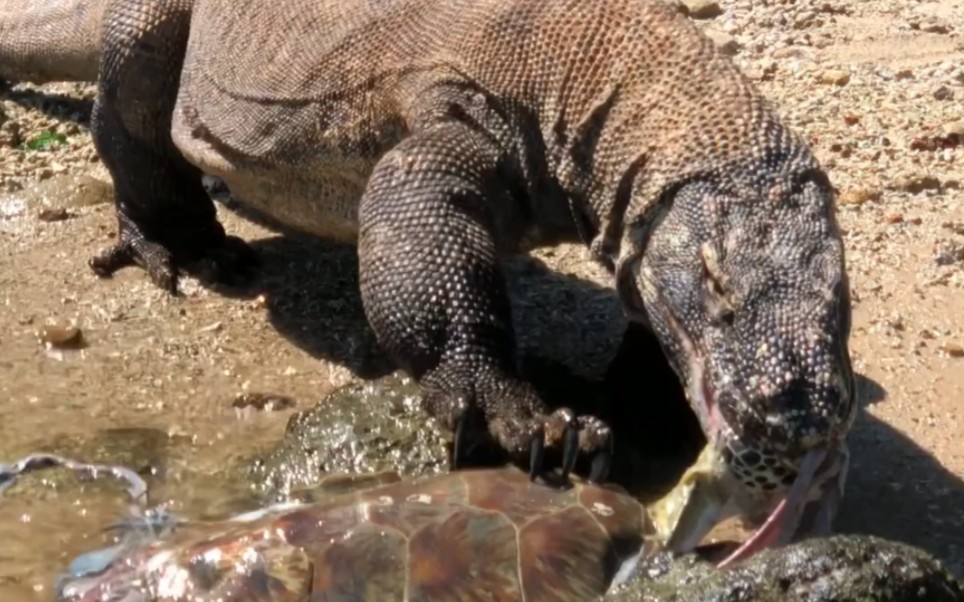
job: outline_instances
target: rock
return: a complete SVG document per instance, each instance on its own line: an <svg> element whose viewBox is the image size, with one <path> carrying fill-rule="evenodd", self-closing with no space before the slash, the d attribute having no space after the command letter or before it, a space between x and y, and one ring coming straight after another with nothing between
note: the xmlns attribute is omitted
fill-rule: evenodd
<svg viewBox="0 0 964 602"><path fill-rule="evenodd" d="M944 343L941 347L941 351L950 357L955 358L959 358L964 357L964 347L959 344L953 343Z"/></svg>
<svg viewBox="0 0 964 602"><path fill-rule="evenodd" d="M711 39L722 54L729 56L734 56L739 52L740 46L733 36L724 32L716 30L709 30L705 32L710 39Z"/></svg>
<svg viewBox="0 0 964 602"><path fill-rule="evenodd" d="M866 188L846 189L838 198L838 202L842 205L850 205L859 206L864 204L869 201L879 201L882 196L881 190Z"/></svg>
<svg viewBox="0 0 964 602"><path fill-rule="evenodd" d="M684 12L691 18L696 19L713 19L723 14L723 10L719 3L713 0L679 0L684 8Z"/></svg>
<svg viewBox="0 0 964 602"><path fill-rule="evenodd" d="M964 120L957 121L954 121L947 123L942 126L942 131L944 135L956 139L959 144L964 144Z"/></svg>
<svg viewBox="0 0 964 602"><path fill-rule="evenodd" d="M942 240L937 242L934 254L934 261L939 266L946 266L955 264L964 260L964 245L957 241L953 240Z"/></svg>
<svg viewBox="0 0 964 602"><path fill-rule="evenodd" d="M364 473L393 470L405 475L437 473L448 469L447 437L436 421L421 411L417 387L413 381L396 376L390 376L367 383L347 385L335 391L311 409L294 414L289 420L283 442L275 449L257 460L252 468L250 477L259 489L278 494L293 488L314 484L325 473L354 472Z"/></svg>
<svg viewBox="0 0 964 602"><path fill-rule="evenodd" d="M298 403L293 398L278 394L251 392L239 393L232 402L232 406L236 409L252 409L271 412L278 411L295 407Z"/></svg>
<svg viewBox="0 0 964 602"><path fill-rule="evenodd" d="M848 71L836 69L828 69L820 73L819 78L820 83L831 84L839 86L843 86L849 83L851 75Z"/></svg>
<svg viewBox="0 0 964 602"><path fill-rule="evenodd" d="M113 187L111 183L85 174L69 174L56 175L50 167L45 167L37 173L43 181L27 187L21 195L28 206L35 207L39 210L82 207L113 202Z"/></svg>
<svg viewBox="0 0 964 602"><path fill-rule="evenodd" d="M933 97L937 100L941 101L950 100L954 99L954 94L952 90L948 87L942 85L936 89L933 93Z"/></svg>
<svg viewBox="0 0 964 602"><path fill-rule="evenodd" d="M38 215L38 219L45 222L50 222L63 221L71 217L71 214L64 208L58 207L56 208L46 208L41 210Z"/></svg>
<svg viewBox="0 0 964 602"><path fill-rule="evenodd" d="M926 190L939 190L941 186L941 182L937 177L929 175L910 175L905 177L897 183L897 188L906 192L913 194L918 194Z"/></svg>
<svg viewBox="0 0 964 602"><path fill-rule="evenodd" d="M840 600L886 602L964 602L964 586L933 556L912 546L868 535L835 535L809 539L781 548L768 549L725 571L716 570L713 565L691 554L672 561L664 553L643 560L641 568L627 583L618 587L606 600L616 602L808 602Z"/></svg>
<svg viewBox="0 0 964 602"><path fill-rule="evenodd" d="M43 325L38 335L40 342L49 348L66 349L76 349L85 346L83 334L80 328L76 326L54 323Z"/></svg>

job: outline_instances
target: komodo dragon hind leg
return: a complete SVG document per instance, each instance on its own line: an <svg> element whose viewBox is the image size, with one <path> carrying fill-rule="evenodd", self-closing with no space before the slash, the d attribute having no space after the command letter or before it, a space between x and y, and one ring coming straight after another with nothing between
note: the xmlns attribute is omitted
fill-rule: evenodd
<svg viewBox="0 0 964 602"><path fill-rule="evenodd" d="M515 460L528 463L533 477L541 473L545 447L561 450L564 479L581 453L593 457L593 477L601 478L608 463L611 442L609 427L593 416L576 416L567 407L550 412L530 384L517 377L515 341L506 286L499 263L499 247L511 246L510 234L495 225L516 223L498 211L511 211L512 201L500 174L501 152L493 142L468 126L450 121L415 133L383 157L375 168L359 206L359 256L362 300L366 314L382 346L419 380L423 405L457 434L452 464L457 468L463 453L476 442L493 442Z"/></svg>
<svg viewBox="0 0 964 602"><path fill-rule="evenodd" d="M248 277L257 260L255 254L241 239L227 236L217 219L213 203L201 184L201 172L184 160L171 140L171 124L190 26L191 0L156 1L124 0L114 3L107 13L97 95L92 118L92 130L96 147L113 179L119 227L118 243L89 261L93 271L105 278L124 266L141 265L157 285L175 294L180 267L188 268L203 278L229 283Z"/></svg>

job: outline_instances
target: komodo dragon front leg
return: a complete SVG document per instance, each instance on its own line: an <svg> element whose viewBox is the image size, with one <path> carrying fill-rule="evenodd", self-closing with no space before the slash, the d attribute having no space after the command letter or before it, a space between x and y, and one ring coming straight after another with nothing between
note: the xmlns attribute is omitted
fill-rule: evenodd
<svg viewBox="0 0 964 602"><path fill-rule="evenodd" d="M256 255L241 239L227 235L217 219L213 202L201 184L202 173L179 154L170 137L173 110L190 27L191 0L177 0L169 2L117 2L109 13L91 127L96 148L113 178L119 228L117 244L89 261L96 274L105 277L126 266L137 264L145 269L154 283L175 294L179 268L193 268L199 275L225 282L247 277L256 263Z"/></svg>
<svg viewBox="0 0 964 602"><path fill-rule="evenodd" d="M531 386L518 378L508 298L498 264L497 243L507 244L512 235L494 226L513 222L497 211L499 155L494 145L462 125L437 125L406 140L377 165L360 206L360 270L365 311L382 345L419 380L427 410L441 417L455 431L454 466L474 443L492 440L517 460L528 461L533 475L542 471L545 447L561 449L564 478L571 471L581 451L593 456L592 477L602 478L609 469L611 436L608 427L594 417L577 417L566 407L550 413ZM255 263L255 255L242 240L226 235L201 184L201 172L180 154L170 135L189 34L193 1L187 0L160 2L130 0L114 3L108 11L92 128L96 145L115 182L120 241L90 262L94 270L104 277L131 263L145 267L155 284L176 293L179 269L199 266L220 282L244 275Z"/></svg>
<svg viewBox="0 0 964 602"><path fill-rule="evenodd" d="M465 124L450 122L429 127L409 137L379 160L359 206L359 253L362 297L365 311L382 344L420 380L425 405L456 431L455 455L466 446L464 438L479 434L468 430L474 416L481 414L489 435L510 455L528 457L533 474L540 469L545 446L563 448L563 477L571 470L579 451L594 455L591 478L602 479L609 466L610 429L591 416L576 417L566 407L550 413L530 385L516 377L514 336L505 282L499 266L499 246L510 243L499 227L498 209L512 206L504 182L499 178L501 157L498 145Z"/></svg>

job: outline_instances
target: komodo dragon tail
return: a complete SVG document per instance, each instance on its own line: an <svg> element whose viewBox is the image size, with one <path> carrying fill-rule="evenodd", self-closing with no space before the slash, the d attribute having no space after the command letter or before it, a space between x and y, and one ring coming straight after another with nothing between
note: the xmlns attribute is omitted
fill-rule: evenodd
<svg viewBox="0 0 964 602"><path fill-rule="evenodd" d="M0 0L0 79L27 81L38 83L54 81L96 81L102 45L101 37L103 18L109 0Z"/></svg>

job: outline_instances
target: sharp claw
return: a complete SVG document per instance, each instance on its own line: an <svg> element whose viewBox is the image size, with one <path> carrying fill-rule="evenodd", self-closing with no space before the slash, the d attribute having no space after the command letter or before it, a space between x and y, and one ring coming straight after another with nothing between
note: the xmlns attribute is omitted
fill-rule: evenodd
<svg viewBox="0 0 964 602"><path fill-rule="evenodd" d="M597 452L592 462L589 480L592 483L598 483L606 479L609 473L610 468L613 455L612 439L610 437L609 445L604 449Z"/></svg>
<svg viewBox="0 0 964 602"><path fill-rule="evenodd" d="M534 481L542 469L544 458L544 437L542 433L537 433L532 439L530 451L530 462L529 475L530 481Z"/></svg>
<svg viewBox="0 0 964 602"><path fill-rule="evenodd" d="M578 457L579 451L579 438L578 423L574 420L567 425L564 435L563 454L562 479L566 481L574 467Z"/></svg>
<svg viewBox="0 0 964 602"><path fill-rule="evenodd" d="M453 471L458 470L460 463L460 452L464 445L465 441L464 441L467 428L468 420L464 414L457 421L454 437L453 444L451 465L450 469Z"/></svg>

